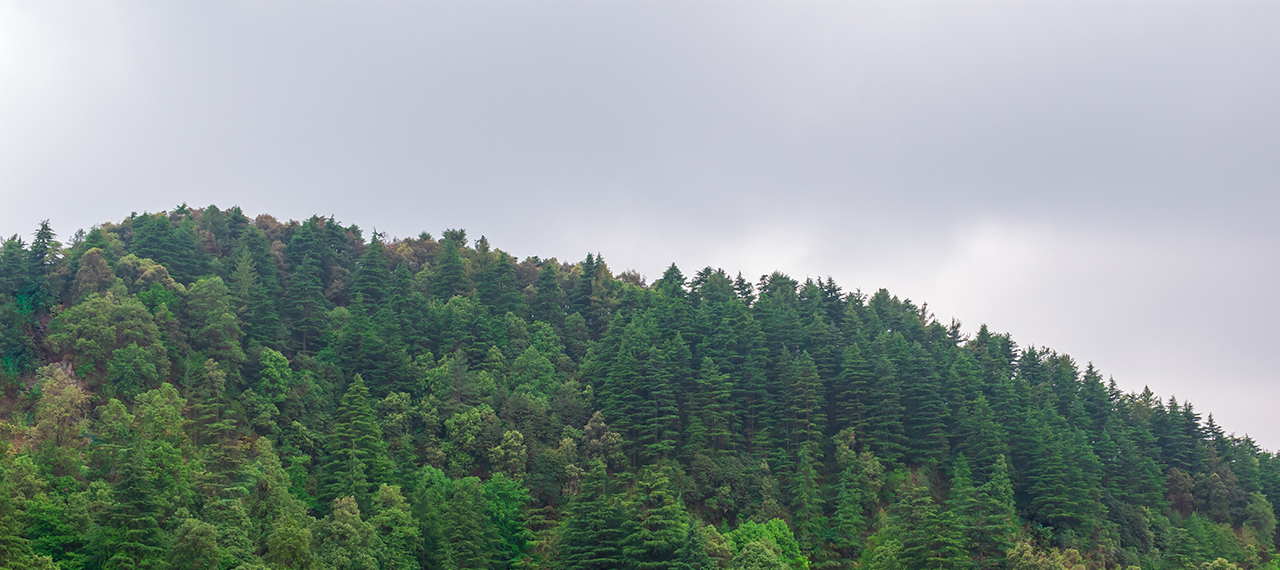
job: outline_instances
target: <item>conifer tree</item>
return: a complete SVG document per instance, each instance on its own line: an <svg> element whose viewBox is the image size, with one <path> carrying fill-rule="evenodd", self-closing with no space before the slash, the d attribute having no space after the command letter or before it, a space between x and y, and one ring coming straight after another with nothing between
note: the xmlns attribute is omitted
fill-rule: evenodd
<svg viewBox="0 0 1280 570"><path fill-rule="evenodd" d="M442 522L443 529L442 544L443 557L441 568L447 570L489 569L495 567L495 560L499 555L497 548L498 537L485 517L485 498L483 487L478 478L467 477L453 482L452 492L447 502Z"/></svg>
<svg viewBox="0 0 1280 570"><path fill-rule="evenodd" d="M267 541L267 545L265 559L272 567L284 570L311 570L317 566L316 557L312 550L313 539L311 530L302 525L296 518L284 518L276 522Z"/></svg>
<svg viewBox="0 0 1280 570"><path fill-rule="evenodd" d="M217 530L213 525L194 519L186 519L175 532L174 539L167 556L169 566L175 568L188 568L194 570L218 570L222 564L222 557L217 544Z"/></svg>
<svg viewBox="0 0 1280 570"><path fill-rule="evenodd" d="M706 552L706 540L696 521L692 521L687 526L686 535L677 553L675 562L670 566L673 570L717 570L718 566Z"/></svg>
<svg viewBox="0 0 1280 570"><path fill-rule="evenodd" d="M869 418L870 386L872 379L872 370L857 343L851 343L844 348L837 386L834 423L838 425L844 425L854 428L857 433L867 433Z"/></svg>
<svg viewBox="0 0 1280 570"><path fill-rule="evenodd" d="M235 368L247 359L241 348L243 333L232 307L230 292L220 277L215 276L197 281L188 290L186 309L186 323L191 328L187 337L192 348L203 353L206 358L211 358Z"/></svg>
<svg viewBox="0 0 1280 570"><path fill-rule="evenodd" d="M977 488L973 496L973 507L969 513L971 518L965 521L963 527L973 562L978 569L1004 568L1006 564L1006 553L1012 548L1015 535L1016 516L1014 512L1013 490L1003 456L998 456L993 464L987 481Z"/></svg>
<svg viewBox="0 0 1280 570"><path fill-rule="evenodd" d="M625 535L621 528L627 517L610 496L609 479L603 462L596 461L582 482L582 490L573 500L568 507L561 525L560 536L553 553L554 567L560 570L620 570L630 567L622 551Z"/></svg>
<svg viewBox="0 0 1280 570"><path fill-rule="evenodd" d="M464 293L466 289L465 284L464 262L459 252L461 244L447 239L442 242L437 266L431 274L429 290L434 298L446 301L455 295Z"/></svg>
<svg viewBox="0 0 1280 570"><path fill-rule="evenodd" d="M525 309L525 300L516 276L515 267L506 253L498 249L495 253L496 259L487 265L481 272L476 280L476 296L481 303L489 307L492 313L496 315L502 315L510 312L521 316Z"/></svg>
<svg viewBox="0 0 1280 570"><path fill-rule="evenodd" d="M825 503L819 483L817 468L821 462L819 442L810 440L800 444L794 472L791 477L791 510L793 514L797 537L807 553L817 549L818 541L827 533L828 521L823 514Z"/></svg>
<svg viewBox="0 0 1280 570"><path fill-rule="evenodd" d="M115 490L116 504L112 506L107 516L108 524L94 542L97 549L104 554L103 568L108 570L127 569L162 569L166 566L163 557L166 538L158 523L159 507L155 499L155 475L147 465L148 461L136 446L120 463L120 474Z"/></svg>
<svg viewBox="0 0 1280 570"><path fill-rule="evenodd" d="M719 454L728 450L732 441L731 425L733 409L731 381L729 375L721 373L713 360L704 356L696 380L698 388L690 411L691 423L695 417L703 427L707 450L714 454Z"/></svg>
<svg viewBox="0 0 1280 570"><path fill-rule="evenodd" d="M931 494L928 485L918 473L912 473L907 477L902 495L892 509L893 524L900 534L902 545L902 560L905 568L911 570L935 569L958 570L964 563L964 553L961 548L962 540L952 513L940 511Z"/></svg>
<svg viewBox="0 0 1280 570"><path fill-rule="evenodd" d="M24 535L27 527L23 522L23 514L18 504L20 495L14 484L14 478L5 465L0 464L0 568L7 570L42 570L53 567L52 562L42 561L33 553L30 542Z"/></svg>
<svg viewBox="0 0 1280 570"><path fill-rule="evenodd" d="M337 412L334 432L329 441L330 469L321 498L351 496L358 502L367 504L377 485L390 481L392 467L388 458L386 445L369 400L369 394L361 375L356 375L342 398Z"/></svg>
<svg viewBox="0 0 1280 570"><path fill-rule="evenodd" d="M672 567L678 559L679 551L688 529L688 515L673 492L667 470L661 467L651 467L643 471L638 481L637 494L630 509L633 514L623 525L622 554L632 567L641 570L658 570Z"/></svg>
<svg viewBox="0 0 1280 570"><path fill-rule="evenodd" d="M559 283L558 270L553 259L543 263L538 273L536 281L533 285L534 295L530 305L531 315L535 320L550 323L557 331L563 327L565 315L563 291Z"/></svg>
<svg viewBox="0 0 1280 570"><path fill-rule="evenodd" d="M871 403L868 407L869 428L866 434L867 444L876 456L889 463L897 463L906 452L905 439L903 432L903 415L905 410L900 401L900 383L897 376L896 368L888 358L881 356L874 361L876 378L871 391Z"/></svg>
<svg viewBox="0 0 1280 570"><path fill-rule="evenodd" d="M882 468L878 460L869 452L856 453L855 428L845 428L835 438L838 465L841 469L838 478L834 512L831 522L831 536L833 545L843 554L851 557L860 554L863 544L863 537L869 529L870 523L866 515L869 506L875 504L880 485Z"/></svg>
<svg viewBox="0 0 1280 570"><path fill-rule="evenodd" d="M904 433L909 443L909 452L906 458L910 464L923 464L926 460L938 464L945 459L949 447L946 435L947 408L942 396L942 384L931 357L919 343L912 343L900 362L897 369L902 380L906 398L907 413Z"/></svg>
<svg viewBox="0 0 1280 570"><path fill-rule="evenodd" d="M266 346L274 346L283 335L277 304L282 295L278 267L264 233L256 227L247 227L240 233L236 254L236 265L229 287L243 308L242 319L247 323L248 337Z"/></svg>
<svg viewBox="0 0 1280 570"><path fill-rule="evenodd" d="M320 266L316 257L308 252L294 271L285 295L283 311L288 320L293 342L301 353L315 352L324 331L325 313L328 303L324 296L320 278Z"/></svg>

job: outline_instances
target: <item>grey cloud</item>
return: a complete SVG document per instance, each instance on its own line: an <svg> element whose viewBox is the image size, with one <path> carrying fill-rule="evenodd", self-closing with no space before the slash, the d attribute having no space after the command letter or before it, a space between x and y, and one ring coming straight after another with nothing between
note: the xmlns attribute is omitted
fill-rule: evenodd
<svg viewBox="0 0 1280 570"><path fill-rule="evenodd" d="M62 234L138 211L214 203L293 219L321 213L400 236L461 226L515 253L576 259L599 250L617 270L633 266L653 278L672 260L687 270L715 264L753 276L777 268L796 275L835 276L847 289L888 287L975 327L984 320L1029 344L1048 345L1098 363L1125 387L1189 398L1231 430L1248 431L1269 447L1280 446L1280 434L1248 400L1278 395L1266 352L1278 339L1276 224L1280 146L1279 5L1272 3L341 3L12 3L0 8L0 231L29 233L46 216Z"/></svg>

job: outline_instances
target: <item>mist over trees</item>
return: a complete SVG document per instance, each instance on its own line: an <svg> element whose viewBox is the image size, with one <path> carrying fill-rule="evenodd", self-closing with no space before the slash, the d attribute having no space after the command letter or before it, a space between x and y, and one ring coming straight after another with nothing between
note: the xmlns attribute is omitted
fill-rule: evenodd
<svg viewBox="0 0 1280 570"><path fill-rule="evenodd" d="M268 215L182 205L168 212L139 214L64 238L44 223L29 237L14 235L0 247L0 569L188 568L214 570L609 569L775 569L952 570L1278 568L1275 499L1280 497L1280 457L1222 429L1189 402L1121 390L1092 365L981 327L970 336L909 300L776 273L753 279L708 267L686 274L674 265L650 284L633 271L614 273L598 253L579 261L517 257L460 229L393 239L324 217L283 223Z"/></svg>

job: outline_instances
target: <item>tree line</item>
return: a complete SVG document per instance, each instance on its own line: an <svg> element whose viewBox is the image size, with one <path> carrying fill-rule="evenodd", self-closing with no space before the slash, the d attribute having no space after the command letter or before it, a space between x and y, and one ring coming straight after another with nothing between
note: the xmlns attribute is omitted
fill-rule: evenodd
<svg viewBox="0 0 1280 570"><path fill-rule="evenodd" d="M192 568L197 569L679 569L1046 570L1279 568L1274 497L1280 496L1280 457L1224 430L1185 401L1122 391L1091 364L981 328L972 334L889 292L846 292L830 278L801 281L777 272L753 281L708 267L687 276L674 265L652 284L633 271L614 273L597 253L579 262L515 257L459 230L394 239L325 217L283 223L268 215L182 205L168 212L138 214L59 240L46 221L28 240L13 235L0 249L0 569Z"/></svg>

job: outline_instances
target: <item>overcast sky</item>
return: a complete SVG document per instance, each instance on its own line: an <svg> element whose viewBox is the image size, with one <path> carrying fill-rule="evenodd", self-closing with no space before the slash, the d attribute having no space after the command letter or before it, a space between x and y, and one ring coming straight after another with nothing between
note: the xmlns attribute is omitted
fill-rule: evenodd
<svg viewBox="0 0 1280 570"><path fill-rule="evenodd" d="M981 323L1096 365L1124 388L1186 398L1229 430L1280 449L1278 350L1280 337L1280 3L637 3L174 3L0 2L0 234L29 234L47 217L62 236L130 213L215 204L288 219L320 214L399 236L459 227L512 253L575 260L600 251L615 272L632 267L652 279L674 261L688 274L710 264L754 278L776 268L799 278L832 276L847 290L888 290L928 305L944 323L955 316L971 334Z"/></svg>

